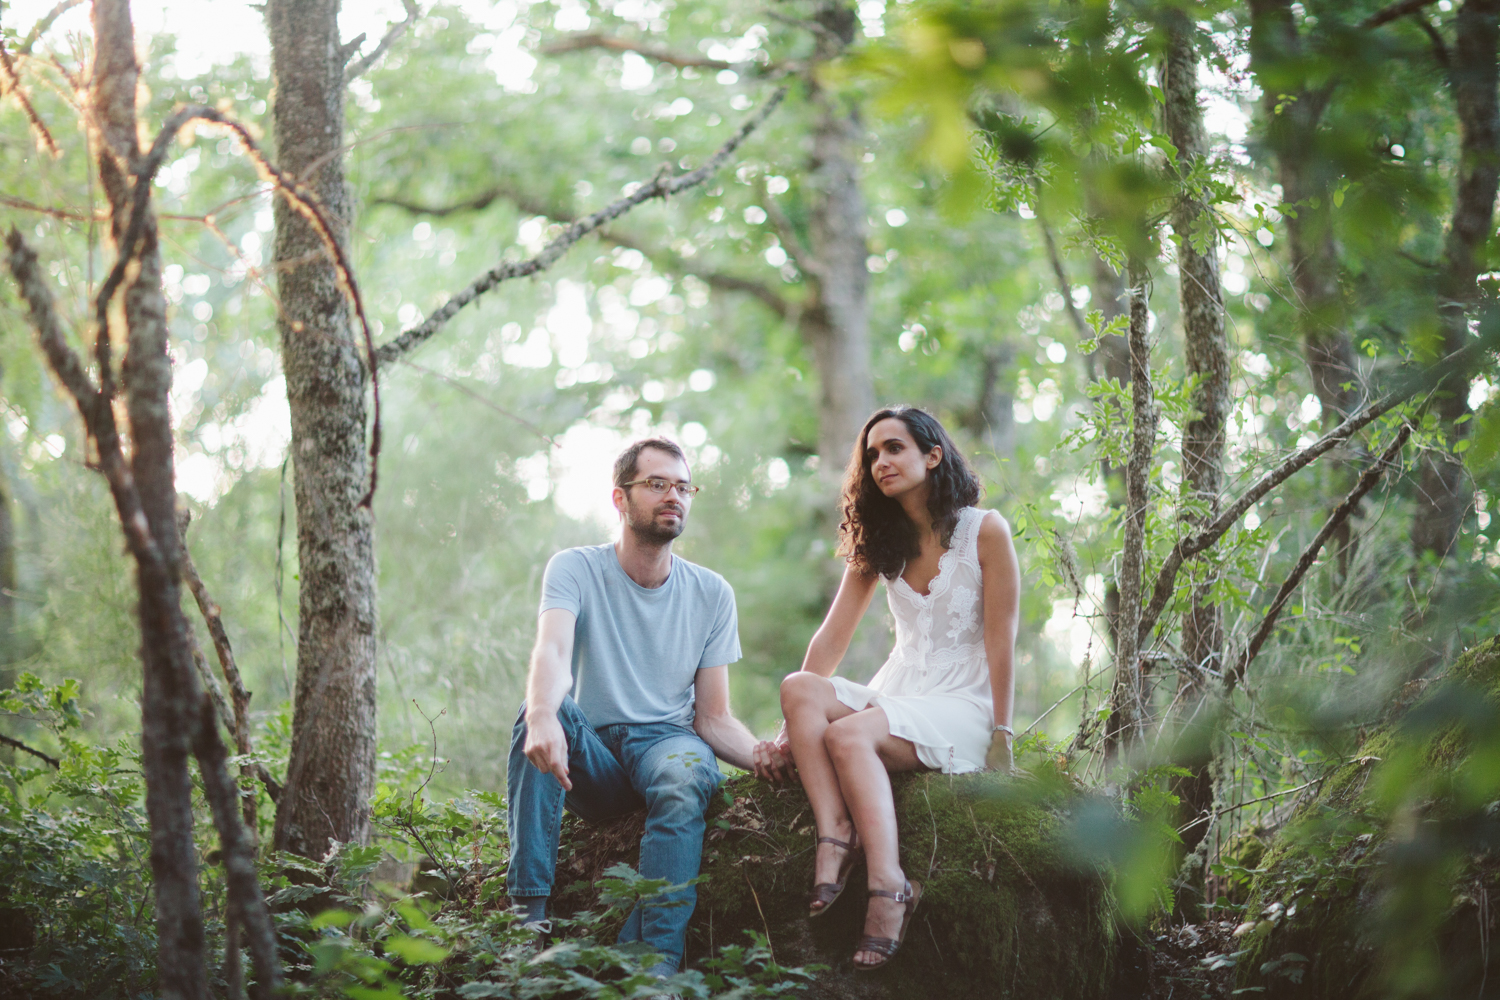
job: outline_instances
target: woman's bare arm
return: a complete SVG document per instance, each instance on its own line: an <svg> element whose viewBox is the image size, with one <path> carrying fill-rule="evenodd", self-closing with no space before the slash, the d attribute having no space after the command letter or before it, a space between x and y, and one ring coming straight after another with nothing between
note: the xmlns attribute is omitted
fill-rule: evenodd
<svg viewBox="0 0 1500 1000"><path fill-rule="evenodd" d="M859 622L870 604L876 589L877 575L861 573L851 566L846 566L838 591L824 621L811 640L801 669L825 677L832 675L846 653Z"/></svg>
<svg viewBox="0 0 1500 1000"><path fill-rule="evenodd" d="M1014 649L1019 620L1020 575L1019 566L1008 523L997 511L987 511L981 523L978 544L983 596L984 643L990 675L995 725L1008 725L1012 723L1014 672ZM1004 732L996 732L986 762L994 769L1003 763L1008 770L1011 744Z"/></svg>

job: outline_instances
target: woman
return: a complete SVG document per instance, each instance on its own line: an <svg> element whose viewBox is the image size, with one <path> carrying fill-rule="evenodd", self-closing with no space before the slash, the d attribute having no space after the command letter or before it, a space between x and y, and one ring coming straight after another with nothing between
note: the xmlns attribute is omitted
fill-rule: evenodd
<svg viewBox="0 0 1500 1000"><path fill-rule="evenodd" d="M1007 522L996 512L977 509L981 486L936 418L915 407L896 407L878 410L865 424L851 458L841 500L840 550L847 567L827 618L812 639L801 670L781 683L784 732L756 748L757 770L772 771L789 752L813 807L818 836L810 916L824 914L841 892L861 852L866 860L870 892L863 938L853 958L857 970L884 966L899 947L922 890L900 868L890 771L931 770L952 773L1011 768L1012 656L1018 616L1019 572ZM896 648L867 687L833 675L882 577L896 626Z"/></svg>

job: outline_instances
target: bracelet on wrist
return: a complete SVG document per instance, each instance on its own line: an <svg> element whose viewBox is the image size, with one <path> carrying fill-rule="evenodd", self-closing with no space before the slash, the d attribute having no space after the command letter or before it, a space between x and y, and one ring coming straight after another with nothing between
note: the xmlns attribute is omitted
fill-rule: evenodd
<svg viewBox="0 0 1500 1000"><path fill-rule="evenodd" d="M998 724L993 727L993 732L1000 732L1002 731L1014 737L1014 732L1011 726L1007 725Z"/></svg>

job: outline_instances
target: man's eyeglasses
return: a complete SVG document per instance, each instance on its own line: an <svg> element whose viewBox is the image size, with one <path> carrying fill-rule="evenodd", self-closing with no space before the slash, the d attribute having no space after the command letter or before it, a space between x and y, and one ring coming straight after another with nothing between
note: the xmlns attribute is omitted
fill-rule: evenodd
<svg viewBox="0 0 1500 1000"><path fill-rule="evenodd" d="M701 487L684 483L678 483L659 478L649 478L620 484L623 490L636 485L644 485L653 493L663 495L667 494L674 486L680 495L690 498L696 495L700 491Z"/></svg>

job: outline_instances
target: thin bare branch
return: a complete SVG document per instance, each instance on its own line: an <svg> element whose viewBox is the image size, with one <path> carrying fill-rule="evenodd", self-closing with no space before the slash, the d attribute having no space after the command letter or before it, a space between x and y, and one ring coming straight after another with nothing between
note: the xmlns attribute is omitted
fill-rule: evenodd
<svg viewBox="0 0 1500 1000"><path fill-rule="evenodd" d="M347 84L369 70L382 58L392 45L402 37L419 19L420 13L416 0L402 0L406 16L404 20L390 24L387 31L373 50L367 55L346 67L344 79ZM351 53L358 50L358 44L351 43L352 48ZM356 42L362 41L363 36L359 37Z"/></svg>
<svg viewBox="0 0 1500 1000"><path fill-rule="evenodd" d="M21 82L13 60L4 43L3 37L0 37L0 98L8 94L14 97L27 119L34 133L39 150L49 153L54 158L62 154L51 134L33 106Z"/></svg>
<svg viewBox="0 0 1500 1000"><path fill-rule="evenodd" d="M1437 1L1435 0L1398 0L1371 15L1361 22L1359 28L1366 30L1373 29L1419 11Z"/></svg>
<svg viewBox="0 0 1500 1000"><path fill-rule="evenodd" d="M1072 287L1051 227L1038 210L1036 214L1042 232L1046 251L1064 301L1065 309L1078 337L1082 342L1091 339L1091 331L1075 305L1072 296Z"/></svg>
<svg viewBox="0 0 1500 1000"><path fill-rule="evenodd" d="M78 210L65 209L37 204L15 196L0 193L0 206L35 213L69 221L88 222L106 221L107 213L97 212L92 214Z"/></svg>
<svg viewBox="0 0 1500 1000"><path fill-rule="evenodd" d="M806 275L818 281L826 279L826 269L800 238L790 220L762 182L761 188L763 207L777 232L779 241L801 271Z"/></svg>
<svg viewBox="0 0 1500 1000"><path fill-rule="evenodd" d="M698 268L681 256L608 229L600 229L597 234L602 241L621 247L634 250L676 272L694 275L715 289L751 296L782 319L791 318L797 310L769 284L727 272L709 271ZM442 206L429 206L396 197L371 199L371 203L398 208L413 214L423 214L441 217L457 212L483 210L498 200L508 201L523 212L566 225L573 225L578 218L568 211L545 203L534 197L507 187L494 187L470 199Z"/></svg>
<svg viewBox="0 0 1500 1000"><path fill-rule="evenodd" d="M371 461L369 488L357 506L370 508L378 482L378 462L382 438L382 406L376 353L371 325L349 260L316 193L300 180L284 172L267 158L245 125L217 110L201 105L188 105L177 110L159 132L150 150L131 171L138 177L153 177L165 155L167 145L182 127L193 121L202 120L221 125L234 133L261 174L317 232L334 264L339 286L353 306L360 324L372 388L372 427L369 453ZM136 191L149 191L150 185L137 182ZM135 229L135 215L133 211L131 228Z"/></svg>
<svg viewBox="0 0 1500 1000"><path fill-rule="evenodd" d="M1197 826L1248 806L1297 793L1319 784L1324 780L1320 777L1304 784L1288 789L1265 795L1229 806L1212 813L1206 813L1189 823L1179 828L1177 832L1181 834Z"/></svg>
<svg viewBox="0 0 1500 1000"><path fill-rule="evenodd" d="M552 265L579 240L648 200L669 197L703 182L718 170L779 104L786 94L786 87L776 91L704 165L692 171L674 176L668 167L628 195L571 225L536 256L524 261L497 265L454 296L417 326L381 346L375 356L379 363L389 363L428 340L466 305L506 280L535 274Z"/></svg>
<svg viewBox="0 0 1500 1000"><path fill-rule="evenodd" d="M0 745L6 746L27 753L44 761L55 769L60 769L60 760L32 747L22 741L0 734Z"/></svg>
<svg viewBox="0 0 1500 1000"><path fill-rule="evenodd" d="M1388 468L1394 463L1411 434L1411 424L1403 423L1395 438L1374 464L1364 471L1351 491L1331 513L1318 533L1304 551L1273 599L1266 613L1236 665L1225 677L1226 691L1232 691L1242 678L1273 630L1283 608L1317 558L1324 545L1350 516Z"/></svg>
<svg viewBox="0 0 1500 1000"><path fill-rule="evenodd" d="M1433 54L1434 59L1445 72L1449 71L1451 67L1451 56L1445 41L1441 35L1423 13L1415 12L1412 17L1428 37Z"/></svg>
<svg viewBox="0 0 1500 1000"><path fill-rule="evenodd" d="M182 576L193 596L207 627L220 668L229 687L231 708L222 703L222 694L217 694L218 686L210 673L208 680L212 682L211 690L221 702L220 709L225 718L225 728L234 735L238 755L249 756L254 752L248 711L251 696L238 669L219 605L213 601L191 557L186 534L192 516L186 507L179 507L179 527ZM282 787L262 764L242 765L242 776L247 773L262 783L273 803L278 801ZM247 807L246 821L252 832L256 828L252 798Z"/></svg>
<svg viewBox="0 0 1500 1000"><path fill-rule="evenodd" d="M1366 426L1415 395L1440 383L1456 371L1464 371L1487 351L1493 349L1495 337L1491 336L1474 342L1427 369L1408 373L1398 380L1398 387L1354 414L1316 441L1292 454L1264 474L1202 530L1179 540L1169 553L1157 577L1150 602L1141 617L1139 628L1140 640L1143 644L1171 597L1176 577L1184 561L1208 549L1253 506L1279 485L1315 460L1346 441Z"/></svg>
<svg viewBox="0 0 1500 1000"><path fill-rule="evenodd" d="M521 425L554 448L559 447L559 443L533 423L518 415L495 404L476 391L457 379L404 358L397 358L400 363L419 372L439 379L484 406Z"/></svg>
<svg viewBox="0 0 1500 1000"><path fill-rule="evenodd" d="M86 418L94 410L98 392L88 375L79 356L68 343L36 255L13 225L7 236L8 265L29 308L32 326L36 330L42 350L62 383Z"/></svg>
<svg viewBox="0 0 1500 1000"><path fill-rule="evenodd" d="M471 198L443 205L430 205L396 196L376 197L369 200L369 205L395 207L415 215L427 215L440 218L459 213L482 211L498 200L512 201L523 211L531 214L553 216L551 212L543 209L534 209L527 204L522 203L524 196L499 187L493 187Z"/></svg>
<svg viewBox="0 0 1500 1000"><path fill-rule="evenodd" d="M762 68L757 64L735 63L672 51L663 47L640 41L597 33L576 33L562 36L559 40L543 47L540 51L545 54L552 55L592 49L602 49L619 52L632 52L650 60L679 67L690 67L717 70L744 70L748 65L757 69Z"/></svg>
<svg viewBox="0 0 1500 1000"><path fill-rule="evenodd" d="M36 22L32 28L18 46L16 51L19 56L29 56L35 44L41 37L56 21L61 15L83 3L83 0L61 0L49 12Z"/></svg>

